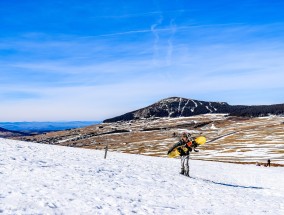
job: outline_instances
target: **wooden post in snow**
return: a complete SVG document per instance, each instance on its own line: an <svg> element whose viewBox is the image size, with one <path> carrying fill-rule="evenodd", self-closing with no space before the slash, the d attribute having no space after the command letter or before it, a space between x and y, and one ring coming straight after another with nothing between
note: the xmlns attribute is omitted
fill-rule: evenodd
<svg viewBox="0 0 284 215"><path fill-rule="evenodd" d="M105 154L104 159L106 159L107 155L108 147L108 143L105 148Z"/></svg>

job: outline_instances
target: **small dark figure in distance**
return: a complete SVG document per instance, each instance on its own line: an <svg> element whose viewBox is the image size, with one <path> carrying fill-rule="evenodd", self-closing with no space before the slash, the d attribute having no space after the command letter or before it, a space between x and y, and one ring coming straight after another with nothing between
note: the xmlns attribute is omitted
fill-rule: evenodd
<svg viewBox="0 0 284 215"><path fill-rule="evenodd" d="M271 161L272 160L268 159L267 164L268 167L270 167L271 163Z"/></svg>

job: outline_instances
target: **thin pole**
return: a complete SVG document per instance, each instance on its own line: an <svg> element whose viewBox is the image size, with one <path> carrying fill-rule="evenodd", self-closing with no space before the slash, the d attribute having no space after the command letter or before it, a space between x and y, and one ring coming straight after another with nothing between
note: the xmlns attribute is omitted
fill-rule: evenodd
<svg viewBox="0 0 284 215"><path fill-rule="evenodd" d="M104 159L106 159L107 155L108 147L108 143L105 148L105 154Z"/></svg>

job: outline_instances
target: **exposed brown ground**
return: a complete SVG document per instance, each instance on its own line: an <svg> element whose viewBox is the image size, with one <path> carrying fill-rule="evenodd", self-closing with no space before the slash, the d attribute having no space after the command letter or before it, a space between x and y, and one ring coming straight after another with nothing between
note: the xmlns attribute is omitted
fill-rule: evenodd
<svg viewBox="0 0 284 215"><path fill-rule="evenodd" d="M144 120L114 123L104 123L79 129L65 131L53 132L41 135L21 138L22 140L52 144L57 144L66 146L81 147L92 149L104 149L108 143L109 150L127 153L166 157L168 149L179 140L180 134L185 131L190 132L193 136L204 135L209 142L199 147L199 153L192 153L192 159L209 160L216 161L240 163L253 163L260 162L264 163L270 158L273 166L284 164L284 117L276 116L256 118L227 117L221 114L206 114L192 117L174 118L164 118L152 120ZM212 142L209 141L221 136L223 137ZM172 135L176 132L176 136Z"/></svg>

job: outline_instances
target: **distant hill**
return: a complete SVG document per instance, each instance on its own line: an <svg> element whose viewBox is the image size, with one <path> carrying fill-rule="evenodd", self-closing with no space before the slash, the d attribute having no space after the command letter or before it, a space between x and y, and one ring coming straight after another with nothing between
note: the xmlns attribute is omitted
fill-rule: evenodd
<svg viewBox="0 0 284 215"><path fill-rule="evenodd" d="M69 129L78 128L96 124L100 123L100 121L70 121L68 122L0 122L0 127L10 130L15 131L27 133L31 134L35 134L47 132L64 130Z"/></svg>
<svg viewBox="0 0 284 215"><path fill-rule="evenodd" d="M231 106L230 112L230 115L235 116L254 117L259 117L271 115L283 115L284 113L284 104L273 104L275 105L271 105L245 106Z"/></svg>
<svg viewBox="0 0 284 215"><path fill-rule="evenodd" d="M171 98L164 99L158 102L144 108L137 110L112 118L104 120L105 123L121 121L127 121L135 119L151 118L160 117L185 117L209 113L223 113L228 114L234 116L242 116L251 117L266 116L270 114L279 115L284 113L284 104L268 105L250 106L238 105L232 106L225 102L214 102L202 101L177 97L169 97Z"/></svg>
<svg viewBox="0 0 284 215"><path fill-rule="evenodd" d="M15 131L8 130L0 127L0 137L4 138L17 137L29 135L27 133Z"/></svg>

